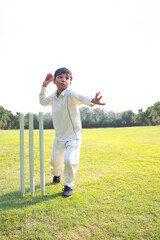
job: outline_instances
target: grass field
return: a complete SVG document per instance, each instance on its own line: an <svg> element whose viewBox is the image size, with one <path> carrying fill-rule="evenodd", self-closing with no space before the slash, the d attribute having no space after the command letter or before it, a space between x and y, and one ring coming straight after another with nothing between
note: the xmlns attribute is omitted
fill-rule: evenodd
<svg viewBox="0 0 160 240"><path fill-rule="evenodd" d="M39 145L38 132L36 129L34 135L35 181L36 191L33 197L30 195L29 182L29 137L27 129L25 132L25 177L26 191L25 198L21 198L20 189L19 137L19 130L0 131L0 205L1 209L0 222L0 239L27 239L47 240L54 239L115 239L136 239L134 240L144 239L149 240L160 239L160 127L134 127L131 128L84 129L81 151L80 164L80 168L76 176L77 180L76 183L77 187L73 193L73 197L68 199L62 197L63 182L57 185L52 185L52 177L49 172L51 151L54 138L54 130L44 130L45 152L45 167L46 189L46 196L42 197L40 189Z"/></svg>

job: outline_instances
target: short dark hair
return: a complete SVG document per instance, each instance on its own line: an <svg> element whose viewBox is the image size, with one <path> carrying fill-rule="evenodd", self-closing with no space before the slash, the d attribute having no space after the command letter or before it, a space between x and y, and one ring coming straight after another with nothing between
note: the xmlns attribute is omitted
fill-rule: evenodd
<svg viewBox="0 0 160 240"><path fill-rule="evenodd" d="M54 79L56 79L57 76L61 74L69 74L70 76L71 81L72 79L72 72L68 69L64 67L62 68L60 68L55 71L54 75Z"/></svg>

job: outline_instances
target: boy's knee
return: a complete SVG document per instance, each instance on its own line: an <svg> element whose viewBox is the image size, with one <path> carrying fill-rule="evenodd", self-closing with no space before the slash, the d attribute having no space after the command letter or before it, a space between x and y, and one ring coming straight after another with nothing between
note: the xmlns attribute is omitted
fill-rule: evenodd
<svg viewBox="0 0 160 240"><path fill-rule="evenodd" d="M79 167L79 164L75 162L71 161L71 159L67 159L69 158L65 159L64 163L66 168L68 169L72 169L75 173L78 169Z"/></svg>
<svg viewBox="0 0 160 240"><path fill-rule="evenodd" d="M64 164L70 166L71 164L71 160L69 158L65 158L64 160Z"/></svg>

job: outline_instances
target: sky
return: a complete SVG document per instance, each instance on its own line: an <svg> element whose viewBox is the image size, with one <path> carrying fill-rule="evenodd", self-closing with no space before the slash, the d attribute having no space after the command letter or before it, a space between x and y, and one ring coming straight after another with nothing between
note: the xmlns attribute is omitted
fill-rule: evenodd
<svg viewBox="0 0 160 240"><path fill-rule="evenodd" d="M106 103L105 110L119 112L131 110L136 114L139 108L145 110L156 102L160 100L160 0L47 0L0 0L0 105L14 113L19 112L27 113L28 112L38 113L39 111L50 112L51 108L40 106L39 101L39 95L43 81L48 73L54 73L57 68L66 67L72 71L73 75L72 87L75 91L89 96L94 97L96 92L101 92ZM51 83L47 88L47 96L57 89L55 85Z"/></svg>

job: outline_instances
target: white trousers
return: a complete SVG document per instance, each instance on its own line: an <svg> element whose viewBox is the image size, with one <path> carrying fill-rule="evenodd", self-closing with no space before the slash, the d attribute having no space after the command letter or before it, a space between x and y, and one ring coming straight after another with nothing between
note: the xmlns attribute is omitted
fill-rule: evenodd
<svg viewBox="0 0 160 240"><path fill-rule="evenodd" d="M74 183L76 179L75 176L75 174L79 167L80 148L81 144L81 139L64 142L65 141L58 141L55 139L53 146L53 148L51 158L51 169L50 167L51 172L54 176L58 176L60 175L63 168L63 165L65 165L64 170L64 183L72 189L73 189L77 186Z"/></svg>

